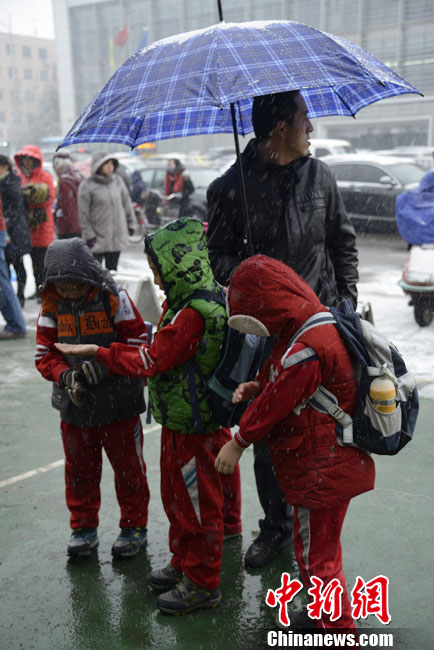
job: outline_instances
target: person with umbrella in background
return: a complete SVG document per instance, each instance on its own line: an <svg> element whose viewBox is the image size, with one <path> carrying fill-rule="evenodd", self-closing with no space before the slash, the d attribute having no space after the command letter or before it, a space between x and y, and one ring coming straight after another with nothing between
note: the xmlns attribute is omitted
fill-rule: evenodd
<svg viewBox="0 0 434 650"><path fill-rule="evenodd" d="M119 164L117 159L110 154L100 152L94 154L92 158L91 175L80 184L78 191L78 203L80 224L83 238L96 258L102 264L105 260L105 265L108 270L116 271L121 251L127 248L128 242L128 235L134 233L136 221L129 192L120 175L115 173Z"/></svg>
<svg viewBox="0 0 434 650"><path fill-rule="evenodd" d="M331 171L323 162L309 157L309 137L313 127L308 117L306 104L300 92L294 91L254 97L251 118L256 138L250 141L242 154L241 159L247 197L250 238L246 235L242 214L240 186L235 165L211 184L208 190L208 240L211 262L216 279L224 286L228 285L233 272L243 260L254 254L263 254L282 261L292 267L313 289L322 303L328 306L336 305L344 296L357 305L358 258L353 227L348 217ZM291 545L293 515L277 483L273 462L263 439L254 443L254 468L259 499L266 517L260 521L260 532L245 555L245 566L258 567L269 562L281 551Z"/></svg>

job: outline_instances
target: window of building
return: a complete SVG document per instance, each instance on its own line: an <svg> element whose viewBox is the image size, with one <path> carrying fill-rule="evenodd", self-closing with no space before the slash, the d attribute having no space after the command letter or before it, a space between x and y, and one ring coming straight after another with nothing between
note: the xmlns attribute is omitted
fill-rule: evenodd
<svg viewBox="0 0 434 650"><path fill-rule="evenodd" d="M31 58L31 48L28 46L22 46L22 56L25 58Z"/></svg>
<svg viewBox="0 0 434 650"><path fill-rule="evenodd" d="M47 81L48 79L48 71L46 70L41 70L40 75L40 80L43 81Z"/></svg>
<svg viewBox="0 0 434 650"><path fill-rule="evenodd" d="M352 0L329 0L326 20L326 29L332 33L342 35L351 31L356 32L358 25L358 15L357 4Z"/></svg>
<svg viewBox="0 0 434 650"><path fill-rule="evenodd" d="M47 52L46 48L39 48L39 59L42 60L46 60L47 58Z"/></svg>
<svg viewBox="0 0 434 650"><path fill-rule="evenodd" d="M17 68L15 67L9 67L8 70L8 75L9 79L17 79L18 77Z"/></svg>
<svg viewBox="0 0 434 650"><path fill-rule="evenodd" d="M388 0L388 2L379 3L378 0L365 0L363 7L363 20L365 28L377 28L380 26L385 25L392 26L397 24L399 11L399 0Z"/></svg>
<svg viewBox="0 0 434 650"><path fill-rule="evenodd" d="M3 89L0 89L0 99L3 99Z"/></svg>
<svg viewBox="0 0 434 650"><path fill-rule="evenodd" d="M34 102L35 100L35 93L32 91L26 91L25 96L26 102Z"/></svg>
<svg viewBox="0 0 434 650"><path fill-rule="evenodd" d="M15 53L15 44L10 43L6 43L6 53L9 55L14 55Z"/></svg>
<svg viewBox="0 0 434 650"><path fill-rule="evenodd" d="M404 3L404 17L406 22L411 21L421 21L423 22L431 18L434 18L434 3L430 0L406 0Z"/></svg>
<svg viewBox="0 0 434 650"><path fill-rule="evenodd" d="M5 117L5 113L4 112L0 112L0 123L4 122L6 121Z"/></svg>
<svg viewBox="0 0 434 650"><path fill-rule="evenodd" d="M252 0L252 13L255 17L254 20L266 20L279 19L284 17L282 14L282 4L280 0L270 0L266 3L263 2L263 0Z"/></svg>
<svg viewBox="0 0 434 650"><path fill-rule="evenodd" d="M10 95L12 104L13 103L20 103L21 99L21 95L19 90L15 89L12 89Z"/></svg>
<svg viewBox="0 0 434 650"><path fill-rule="evenodd" d="M28 68L25 68L24 71L24 79L29 80L31 80L33 75L32 74L32 69Z"/></svg>
<svg viewBox="0 0 434 650"><path fill-rule="evenodd" d="M293 20L304 23L316 28L321 28L321 0L310 0L310 2L306 2L305 0L296 0L292 4L293 8L292 11L291 20Z"/></svg>

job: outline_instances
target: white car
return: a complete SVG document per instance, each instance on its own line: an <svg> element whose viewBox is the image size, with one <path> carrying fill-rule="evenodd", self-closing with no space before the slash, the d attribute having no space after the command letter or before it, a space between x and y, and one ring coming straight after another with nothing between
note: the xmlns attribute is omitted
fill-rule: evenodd
<svg viewBox="0 0 434 650"><path fill-rule="evenodd" d="M313 157L320 158L329 155L352 153L355 151L350 142L346 140L340 139L316 138L310 138L311 144L309 150Z"/></svg>

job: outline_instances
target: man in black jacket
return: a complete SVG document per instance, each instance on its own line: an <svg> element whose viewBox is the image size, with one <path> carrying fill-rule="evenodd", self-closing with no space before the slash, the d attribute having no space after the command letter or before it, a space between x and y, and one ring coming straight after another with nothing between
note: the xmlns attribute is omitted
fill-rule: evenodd
<svg viewBox="0 0 434 650"><path fill-rule="evenodd" d="M358 260L354 230L348 217L334 179L328 167L320 161L309 157L309 135L313 130L302 95L297 90L253 98L252 120L256 138L249 142L241 157L247 198L250 239L242 213L240 187L235 164L208 188L208 243L211 262L216 279L223 285L228 285L232 273L242 260L253 254L264 254L287 263L313 288L322 303L333 307L344 297L349 298L356 307L357 302ZM245 565L256 568L267 563L278 553L291 544L292 526L292 509L288 507L277 483L271 458L267 445L263 441L254 445L254 469L259 498L266 518L259 521L261 532L245 554Z"/></svg>

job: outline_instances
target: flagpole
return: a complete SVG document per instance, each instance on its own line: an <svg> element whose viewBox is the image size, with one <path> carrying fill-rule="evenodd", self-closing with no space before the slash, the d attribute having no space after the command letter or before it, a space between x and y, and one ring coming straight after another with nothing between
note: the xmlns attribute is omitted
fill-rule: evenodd
<svg viewBox="0 0 434 650"><path fill-rule="evenodd" d="M249 219L248 217L247 198L244 180L238 134L235 109L233 101L230 105L231 116L235 145L238 176L241 192L241 202L243 218L246 230L243 242L247 247L250 255L254 256L254 251ZM224 22L221 0L217 0L219 18L220 22Z"/></svg>

